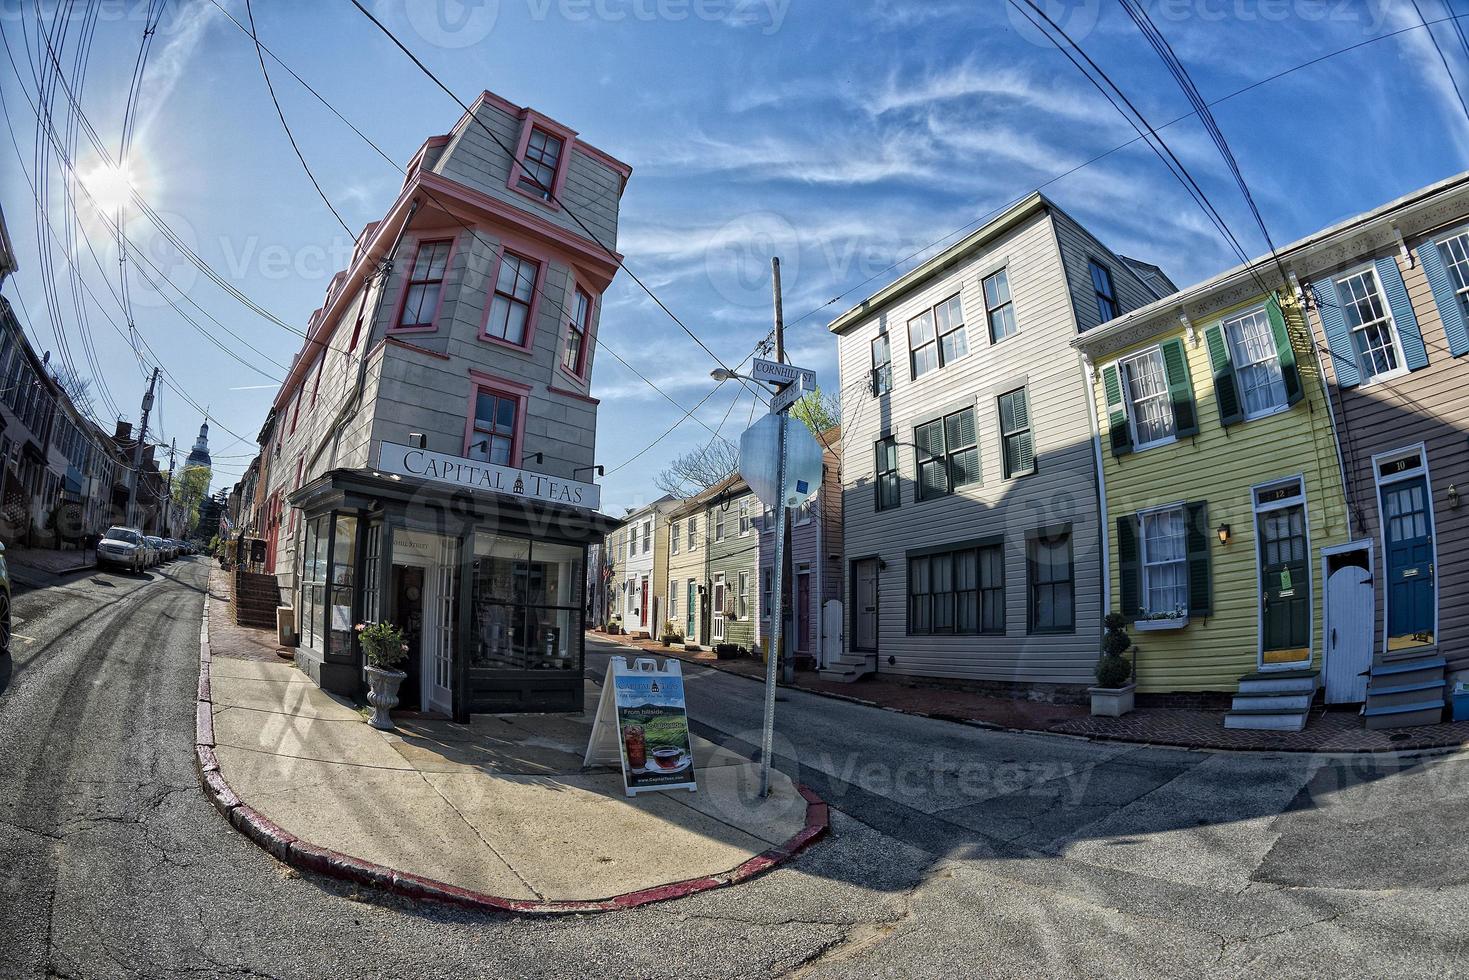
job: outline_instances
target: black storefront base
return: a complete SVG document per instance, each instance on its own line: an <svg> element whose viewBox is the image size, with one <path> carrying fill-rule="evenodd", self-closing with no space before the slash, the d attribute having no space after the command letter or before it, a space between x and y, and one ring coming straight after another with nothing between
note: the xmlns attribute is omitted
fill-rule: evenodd
<svg viewBox="0 0 1469 980"><path fill-rule="evenodd" d="M411 478L385 475L366 470L333 470L290 494L289 505L302 511L297 527L295 606L300 617L313 616L320 649L306 644L313 631L306 622L299 623L303 642L297 653L298 664L323 689L361 700L366 692L363 656L354 632L329 629L344 624L342 593L350 583L351 624L376 620L398 622L392 579L396 541L427 533L452 541L452 557L437 567L439 579L449 578L452 597L452 717L465 722L473 712L579 712L583 709L586 548L620 523L604 515L518 496L471 491ZM488 535L521 543L578 549L581 559L570 567L569 599L554 609L562 618L573 658L556 658L555 670L496 667L473 663L481 628L475 623L476 535ZM303 581L309 527L315 556L311 581ZM327 598L306 601L306 590L314 588ZM352 529L349 534L337 534L344 523Z"/></svg>

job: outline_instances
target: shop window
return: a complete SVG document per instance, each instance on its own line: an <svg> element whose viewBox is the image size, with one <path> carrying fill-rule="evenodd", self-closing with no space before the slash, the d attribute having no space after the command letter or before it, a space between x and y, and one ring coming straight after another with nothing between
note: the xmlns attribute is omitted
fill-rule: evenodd
<svg viewBox="0 0 1469 980"><path fill-rule="evenodd" d="M479 533L475 537L474 561L471 669L502 670L581 671L582 568L583 548Z"/></svg>
<svg viewBox="0 0 1469 980"><path fill-rule="evenodd" d="M340 514L335 517L335 532L331 544L330 586L329 590L330 602L325 627L327 639L326 654L350 658L353 652L353 599L356 574L356 554L358 518L352 515Z"/></svg>

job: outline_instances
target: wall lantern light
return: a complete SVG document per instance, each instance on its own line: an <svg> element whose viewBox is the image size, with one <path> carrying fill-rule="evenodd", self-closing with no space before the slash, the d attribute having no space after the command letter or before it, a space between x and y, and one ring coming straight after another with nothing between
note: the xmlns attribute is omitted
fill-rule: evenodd
<svg viewBox="0 0 1469 980"><path fill-rule="evenodd" d="M1218 538L1221 545L1227 545L1231 537L1231 528L1229 524L1221 524L1217 529Z"/></svg>
<svg viewBox="0 0 1469 980"><path fill-rule="evenodd" d="M1460 504L1460 495L1456 485L1451 484L1448 489L1447 494L1448 504L1451 509L1457 509Z"/></svg>

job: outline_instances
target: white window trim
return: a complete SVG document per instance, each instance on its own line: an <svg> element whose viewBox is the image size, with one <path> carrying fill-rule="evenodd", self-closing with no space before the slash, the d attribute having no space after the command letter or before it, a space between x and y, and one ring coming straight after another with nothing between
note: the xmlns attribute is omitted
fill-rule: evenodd
<svg viewBox="0 0 1469 980"><path fill-rule="evenodd" d="M1439 524L1433 501L1433 482L1427 458L1426 444L1422 442L1409 446L1372 455L1371 463L1374 480L1374 493L1379 527L1377 542L1384 562L1380 579L1384 584L1382 596L1381 648L1384 655L1389 652L1388 617L1391 591L1385 588L1387 581L1387 554L1386 525L1381 507L1381 490L1383 486L1422 476L1425 482L1429 515L1432 522L1432 554L1434 573L1434 645L1420 648L1425 651L1438 649L1441 634L1440 569L1438 556ZM1421 465L1383 479L1380 475L1381 463L1415 456L1419 459ZM1375 566L1372 573L1377 577Z"/></svg>
<svg viewBox="0 0 1469 980"><path fill-rule="evenodd" d="M1229 329L1229 323L1258 312L1264 312L1269 328L1267 303L1258 303L1245 308L1238 309L1220 318L1213 326L1217 326L1221 333L1231 362L1234 386L1244 421L1254 421L1286 412L1292 407L1284 390L1284 382L1282 377L1282 392L1286 400L1279 404L1258 412L1252 413L1245 408L1246 399L1237 364L1236 351ZM1278 365L1280 354L1272 328L1268 330L1271 343Z"/></svg>
<svg viewBox="0 0 1469 980"><path fill-rule="evenodd" d="M1128 354L1115 362L1122 394L1124 410L1127 417L1134 453L1172 444L1178 442L1177 429L1177 420L1173 413L1171 398L1168 392L1167 364L1162 352L1161 344L1154 344ZM1152 352L1157 352L1163 371L1165 386L1164 397L1172 423L1173 432L1164 438L1145 443L1139 440L1136 422L1136 413L1128 381L1126 367L1127 362Z"/></svg>
<svg viewBox="0 0 1469 980"><path fill-rule="evenodd" d="M1410 374L1406 361L1406 355L1398 328L1398 316L1392 306L1374 262L1368 261L1333 275L1332 281L1340 299L1342 282L1369 270L1387 314L1389 332L1397 354L1398 366L1390 371L1367 378L1364 374L1358 388L1366 389ZM1355 343L1356 329L1346 323L1343 310L1343 321L1348 333L1352 348L1352 353L1359 375L1363 374L1360 356Z"/></svg>
<svg viewBox="0 0 1469 980"><path fill-rule="evenodd" d="M746 537L751 533L752 527L752 520L750 513L751 508L749 498L747 497L740 501L738 509L739 515L738 519L740 528L739 537Z"/></svg>
<svg viewBox="0 0 1469 980"><path fill-rule="evenodd" d="M1138 554L1140 577L1139 585L1145 614L1150 616L1153 611L1147 605L1149 595L1146 550L1147 539L1145 525L1145 518L1163 513L1177 511L1182 515L1185 525L1183 563L1186 600L1190 583L1187 546L1187 501L1177 501L1172 503L1147 508L1136 512L1138 524ZM1186 603L1181 615L1157 619L1138 618L1130 625L1142 632L1183 628L1191 621Z"/></svg>
<svg viewBox="0 0 1469 980"><path fill-rule="evenodd" d="M737 575L736 610L736 620L746 621L750 618L748 614L750 595L750 572L742 569ZM740 608L742 604L745 611L741 615Z"/></svg>
<svg viewBox="0 0 1469 980"><path fill-rule="evenodd" d="M1314 647L1318 625L1315 612L1316 584L1311 558L1312 550L1311 523L1304 473L1296 473L1252 485L1250 491L1252 511L1252 531L1255 541L1254 589L1257 605L1257 669L1262 672L1297 670L1314 662ZM1263 610L1258 607L1260 601L1262 558L1262 536L1259 532L1258 518L1260 514L1297 505L1301 506L1307 559L1305 563L1307 585L1312 597L1312 621L1308 636L1308 656L1300 662L1267 664L1263 660L1264 619ZM1258 503L1258 491L1288 484L1294 481L1300 490L1296 496L1263 504Z"/></svg>

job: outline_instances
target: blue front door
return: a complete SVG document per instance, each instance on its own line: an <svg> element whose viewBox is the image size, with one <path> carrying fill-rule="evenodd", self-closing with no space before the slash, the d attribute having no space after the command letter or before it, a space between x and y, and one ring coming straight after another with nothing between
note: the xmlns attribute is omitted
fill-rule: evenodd
<svg viewBox="0 0 1469 980"><path fill-rule="evenodd" d="M1387 630L1389 651L1433 644L1436 617L1433 554L1433 519L1426 479L1419 476L1385 485L1381 489L1387 580Z"/></svg>

